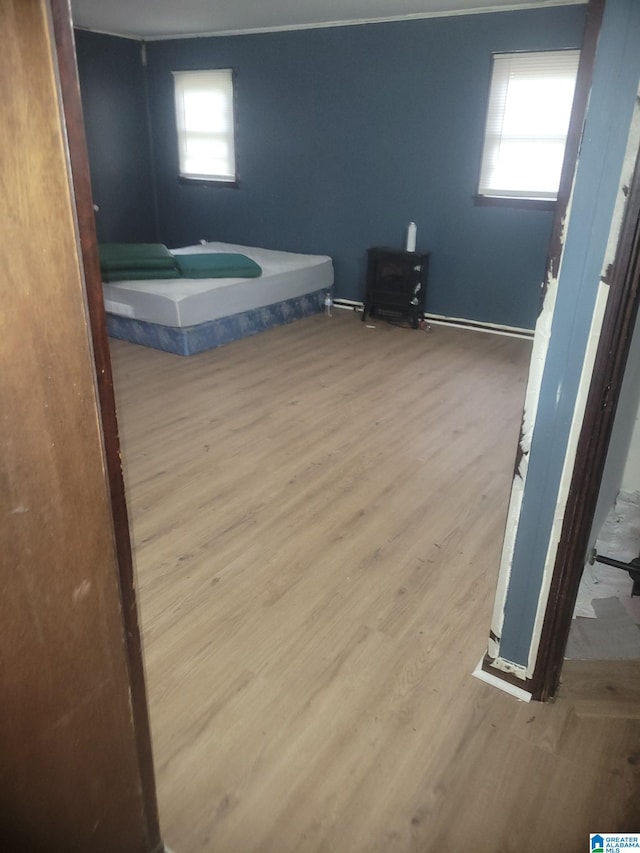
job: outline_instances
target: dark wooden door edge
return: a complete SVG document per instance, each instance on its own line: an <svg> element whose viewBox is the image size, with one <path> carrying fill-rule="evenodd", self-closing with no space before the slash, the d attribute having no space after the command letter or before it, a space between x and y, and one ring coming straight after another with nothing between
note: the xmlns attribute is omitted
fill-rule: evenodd
<svg viewBox="0 0 640 853"><path fill-rule="evenodd" d="M90 177L75 53L75 47L67 0L49 0L54 38L57 52L58 74L63 106L77 217L88 310L96 370L97 385L113 517L116 552L120 576L120 583L131 690L131 699L146 820L149 851L163 851L160 835L147 701L135 589L130 534L121 462L114 393L100 273Z"/></svg>
<svg viewBox="0 0 640 853"><path fill-rule="evenodd" d="M558 685L581 575L583 570L597 501L630 345L638 310L640 279L640 156L636 163L614 262L603 281L610 286L596 358L576 453L576 457L542 630L539 651L533 678L533 698L543 701L554 695Z"/></svg>

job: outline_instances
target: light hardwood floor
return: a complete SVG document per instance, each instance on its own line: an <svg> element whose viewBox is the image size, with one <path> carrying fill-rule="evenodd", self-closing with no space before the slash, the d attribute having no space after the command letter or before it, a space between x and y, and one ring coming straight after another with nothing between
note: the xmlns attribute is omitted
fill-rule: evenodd
<svg viewBox="0 0 640 853"><path fill-rule="evenodd" d="M526 341L443 327L424 333L378 323L370 329L354 314L338 311L335 317L316 316L188 359L114 341L112 347L124 463L136 559L161 820L165 841L177 853L325 853L538 852L542 841L565 853L588 851L588 832L639 831L640 722L627 713L594 712L588 673L551 705L526 705L470 676L486 647L530 348ZM595 688L607 692L608 669ZM624 695L628 709L639 697Z"/></svg>

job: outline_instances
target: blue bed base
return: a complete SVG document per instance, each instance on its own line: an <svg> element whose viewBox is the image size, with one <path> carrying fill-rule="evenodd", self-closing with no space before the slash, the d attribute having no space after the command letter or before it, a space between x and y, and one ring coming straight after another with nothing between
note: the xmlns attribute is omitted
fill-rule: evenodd
<svg viewBox="0 0 640 853"><path fill-rule="evenodd" d="M107 329L110 337L184 356L188 356L223 345L260 332L277 325L283 325L310 315L322 312L328 288L317 291L253 310L183 328L160 325L107 313Z"/></svg>

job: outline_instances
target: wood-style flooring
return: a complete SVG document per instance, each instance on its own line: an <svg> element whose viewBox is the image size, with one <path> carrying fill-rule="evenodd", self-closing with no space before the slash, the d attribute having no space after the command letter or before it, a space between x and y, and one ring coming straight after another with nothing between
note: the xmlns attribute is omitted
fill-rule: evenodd
<svg viewBox="0 0 640 853"><path fill-rule="evenodd" d="M528 341L439 326L426 333L378 323L371 329L354 313L337 311L335 317L317 316L188 359L116 341L112 348L125 473L135 553L161 822L165 843L177 853L467 853L537 853L545 846L568 853L589 850L589 832L640 831L640 720L628 711L639 697L627 690L617 706L613 667L592 682L587 669L551 705L526 704L470 676L486 647L530 351Z"/></svg>

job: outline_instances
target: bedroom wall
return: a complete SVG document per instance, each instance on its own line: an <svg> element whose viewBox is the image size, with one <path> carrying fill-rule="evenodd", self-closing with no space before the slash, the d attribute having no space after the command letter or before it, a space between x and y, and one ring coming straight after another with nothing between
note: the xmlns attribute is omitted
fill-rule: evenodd
<svg viewBox="0 0 640 853"><path fill-rule="evenodd" d="M360 299L363 293L366 248L373 245L403 246L407 222L414 220L418 227L418 249L432 251L427 311L526 328L535 326L553 212L474 206L473 199L478 175L492 51L571 48L581 44L585 6L571 6L302 31L151 42L147 46L149 99L161 239L173 247L209 238L333 256L338 297ZM171 70L232 66L237 71L237 101L239 190L178 184Z"/></svg>
<svg viewBox="0 0 640 853"><path fill-rule="evenodd" d="M100 207L96 217L98 239L103 242L158 241L148 129L145 80L140 41L76 30L75 37L94 201Z"/></svg>

